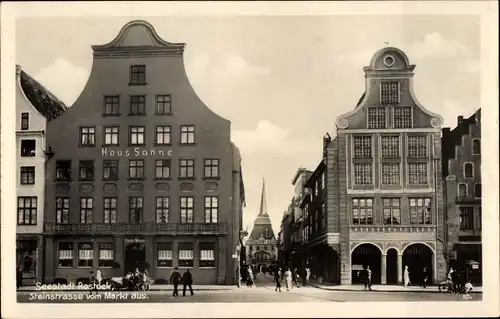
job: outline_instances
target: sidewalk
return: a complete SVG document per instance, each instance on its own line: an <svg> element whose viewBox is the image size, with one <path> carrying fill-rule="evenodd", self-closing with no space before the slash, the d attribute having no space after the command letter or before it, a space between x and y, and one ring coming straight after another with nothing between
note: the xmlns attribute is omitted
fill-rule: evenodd
<svg viewBox="0 0 500 319"><path fill-rule="evenodd" d="M425 288L418 286L410 286L406 287L398 285L373 285L372 288L373 291L384 292L419 292L436 293L440 293L438 287L439 286L429 286ZM309 283L309 285L319 289L335 291L364 291L364 285L337 285L326 283L320 285L316 283ZM471 293L482 293L482 286L474 286L474 287Z"/></svg>
<svg viewBox="0 0 500 319"><path fill-rule="evenodd" d="M193 285L192 287L194 291L212 291L233 290L238 289L236 285ZM150 288L151 291L173 291L173 285L151 285ZM24 286L16 291L23 292L36 292L40 291L40 292L44 291L46 292L55 291L57 290L41 290L34 286ZM70 289L58 290L57 291L88 291L88 289L84 289L76 287L74 289ZM182 284L177 288L182 292Z"/></svg>

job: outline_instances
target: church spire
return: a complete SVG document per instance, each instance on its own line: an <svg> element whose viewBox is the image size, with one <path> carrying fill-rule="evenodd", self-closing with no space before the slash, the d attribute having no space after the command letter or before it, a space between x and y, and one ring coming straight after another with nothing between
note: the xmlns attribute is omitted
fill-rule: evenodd
<svg viewBox="0 0 500 319"><path fill-rule="evenodd" d="M263 184L262 188L261 201L260 205L259 216L267 216L267 205L266 200L265 185L265 181L263 178Z"/></svg>

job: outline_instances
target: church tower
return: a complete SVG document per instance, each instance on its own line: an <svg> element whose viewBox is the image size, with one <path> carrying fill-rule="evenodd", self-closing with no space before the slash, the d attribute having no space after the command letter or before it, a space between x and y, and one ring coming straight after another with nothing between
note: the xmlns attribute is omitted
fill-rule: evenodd
<svg viewBox="0 0 500 319"><path fill-rule="evenodd" d="M277 258L277 244L276 237L273 230L271 221L268 214L267 208L265 182L263 179L262 191L259 214L255 220L254 225L246 244L248 251L247 259L247 264L251 264L258 267L267 267L273 263Z"/></svg>

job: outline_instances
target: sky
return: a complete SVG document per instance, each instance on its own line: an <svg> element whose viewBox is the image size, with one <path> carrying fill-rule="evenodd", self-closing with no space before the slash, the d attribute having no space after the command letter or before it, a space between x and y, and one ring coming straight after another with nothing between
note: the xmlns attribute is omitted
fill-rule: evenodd
<svg viewBox="0 0 500 319"><path fill-rule="evenodd" d="M415 94L424 107L444 117L444 126L455 127L458 115L470 116L480 105L480 27L478 18L471 16L354 16L304 16L127 17L105 18L18 18L16 25L16 62L70 107L79 96L88 78L92 62L91 45L105 44L114 39L125 23L140 18L151 23L161 38L167 41L187 43L184 57L188 78L199 96L210 109L231 121L231 138L241 150L247 203L244 213L244 224L250 232L259 209L262 180L266 182L267 208L276 235L279 230L281 219L294 194L292 179L298 168L303 167L314 170L322 158L322 137L327 133L335 137L335 121L338 116L353 109L364 91L364 68L377 50L389 45L402 49L416 66L414 80Z"/></svg>

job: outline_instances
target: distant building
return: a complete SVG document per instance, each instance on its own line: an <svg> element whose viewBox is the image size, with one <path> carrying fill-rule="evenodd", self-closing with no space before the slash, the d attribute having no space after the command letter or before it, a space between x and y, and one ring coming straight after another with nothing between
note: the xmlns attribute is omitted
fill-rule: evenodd
<svg viewBox="0 0 500 319"><path fill-rule="evenodd" d="M408 266L412 283L422 282L422 269L426 266L429 284L445 279L447 270L444 239L445 235L442 184L438 182L441 177L441 132L442 118L419 104L413 89L413 78L415 65L411 64L405 53L398 49L387 46L375 53L369 65L365 69L365 93L352 111L339 117L336 122L337 134L327 151L327 214L328 218L327 225L332 246L338 243L340 259L340 284L347 284L362 281L357 272L368 265L372 269L372 283L393 284L402 282L404 268Z"/></svg>
<svg viewBox="0 0 500 319"><path fill-rule="evenodd" d="M267 267L271 265L277 259L278 251L277 242L267 210L266 193L264 180L263 182L260 207L259 213L254 222L253 228L246 242L247 252L247 263L258 267L262 266Z"/></svg>
<svg viewBox="0 0 500 319"><path fill-rule="evenodd" d="M450 266L456 268L462 268L467 271L472 282L477 284L482 282L482 195L481 172L481 111L479 110L466 119L459 115L457 126L452 130L443 127L442 144L447 147L443 154L443 160L448 164L443 173L445 194L445 214L447 221L447 247Z"/></svg>
<svg viewBox="0 0 500 319"><path fill-rule="evenodd" d="M46 146L46 129L47 123L64 113L67 109L64 103L56 97L28 74L18 65L16 69L16 146L17 162L16 166L17 218L16 264L23 272L23 283L29 285L42 281L43 273L43 229L45 194L45 163L50 152Z"/></svg>
<svg viewBox="0 0 500 319"><path fill-rule="evenodd" d="M45 218L45 279L50 282L55 278L65 278L72 281L89 276L89 272L100 267L104 276L121 276L130 271L147 269L152 280L169 278L173 267L190 268L197 284L236 284L237 253L244 200L244 191L239 150L231 141L230 122L211 111L198 97L189 82L185 69L183 56L185 44L164 42L149 23L144 21L131 21L122 28L116 38L107 44L93 46L93 64L89 79L82 93L72 107L60 117L50 122L47 128L47 144L55 154L47 163Z"/></svg>

